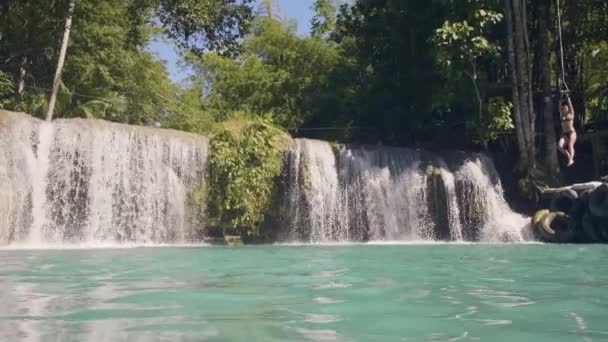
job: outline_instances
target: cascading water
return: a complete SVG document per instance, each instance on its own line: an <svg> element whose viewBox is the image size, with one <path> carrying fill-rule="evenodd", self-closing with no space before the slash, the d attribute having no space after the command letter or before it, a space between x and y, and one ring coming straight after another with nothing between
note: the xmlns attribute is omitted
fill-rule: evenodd
<svg viewBox="0 0 608 342"><path fill-rule="evenodd" d="M22 242L33 243L120 241L147 243L195 241L204 223L203 203L197 203L197 191L203 190L208 147L207 138L178 132L123 125L94 120L57 120L52 123L43 122L23 114L0 112L0 190L7 195L0 198L0 243Z"/></svg>
<svg viewBox="0 0 608 342"><path fill-rule="evenodd" d="M370 240L409 240L427 237L426 225L423 223L426 215L426 206L420 204L425 201L425 192L423 186L423 177L418 171L420 160L418 152L393 148L385 148L367 149L348 146L338 150L341 180L344 185L344 193L349 200L345 202L349 205L349 216L357 217L354 223L357 231L356 236L366 238Z"/></svg>
<svg viewBox="0 0 608 342"><path fill-rule="evenodd" d="M449 163L439 156L408 149L372 146L333 146L325 142L303 139L296 139L287 159L288 186L287 203L292 217L290 231L286 240L317 242L352 241L418 241L422 240L471 241L522 241L521 231L528 223L527 219L511 211L504 199L501 186L491 161L482 155L471 155Z"/></svg>
<svg viewBox="0 0 608 342"><path fill-rule="evenodd" d="M464 161L455 174L458 200L461 205L460 216L464 226L469 228L468 240L493 241L522 241L524 237L522 228L527 226L529 220L511 210L503 197L503 190L492 161L488 158L482 155Z"/></svg>
<svg viewBox="0 0 608 342"><path fill-rule="evenodd" d="M0 111L0 244L23 243L38 244L72 242L93 242L180 243L200 240L205 229L203 196L208 145L207 138L180 132L123 125L93 120L69 119L47 123L23 114ZM275 225L285 230L274 233L279 240L313 242L370 241L520 241L528 219L511 211L503 197L501 185L492 162L482 155L452 153L439 155L409 149L374 146L333 145L322 141L296 139L287 154L283 188L286 196L277 214L286 224Z"/></svg>

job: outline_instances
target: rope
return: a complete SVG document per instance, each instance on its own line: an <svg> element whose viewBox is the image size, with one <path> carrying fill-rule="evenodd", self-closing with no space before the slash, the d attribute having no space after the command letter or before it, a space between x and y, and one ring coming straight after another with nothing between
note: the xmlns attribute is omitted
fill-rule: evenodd
<svg viewBox="0 0 608 342"><path fill-rule="evenodd" d="M356 130L366 129L365 127L353 126L342 126L344 127L336 126L332 127L322 127L302 128L291 128L287 130L292 131L320 131L341 130L347 130L351 129Z"/></svg>
<svg viewBox="0 0 608 342"><path fill-rule="evenodd" d="M560 0L556 0L557 6L557 10L556 8L557 13L558 27L559 42L560 48L560 54L561 72L561 76L560 80L561 84L566 91L566 92L570 92L566 82L565 71L564 55L563 48L562 27L561 23L561 19Z"/></svg>

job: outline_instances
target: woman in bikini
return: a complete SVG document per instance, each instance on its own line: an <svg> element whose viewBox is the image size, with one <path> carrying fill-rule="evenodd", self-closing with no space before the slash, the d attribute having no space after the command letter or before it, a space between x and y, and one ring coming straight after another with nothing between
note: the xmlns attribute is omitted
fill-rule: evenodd
<svg viewBox="0 0 608 342"><path fill-rule="evenodd" d="M571 166L574 162L574 158L575 152L574 147L577 137L576 132L574 128L574 110L570 98L566 95L566 100L562 103L560 113L561 113L561 117L562 135L559 141L559 147L561 152L565 154L568 158L568 166Z"/></svg>

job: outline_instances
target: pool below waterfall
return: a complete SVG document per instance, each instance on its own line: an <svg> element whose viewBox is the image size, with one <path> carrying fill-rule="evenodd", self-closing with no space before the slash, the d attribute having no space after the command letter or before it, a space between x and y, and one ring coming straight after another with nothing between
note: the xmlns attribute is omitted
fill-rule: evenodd
<svg viewBox="0 0 608 342"><path fill-rule="evenodd" d="M599 341L608 339L608 263L602 262L608 255L608 247L599 245L556 245L426 244L248 246L236 248L198 246L194 247L46 249L40 250L0 249L0 341L390 341Z"/></svg>

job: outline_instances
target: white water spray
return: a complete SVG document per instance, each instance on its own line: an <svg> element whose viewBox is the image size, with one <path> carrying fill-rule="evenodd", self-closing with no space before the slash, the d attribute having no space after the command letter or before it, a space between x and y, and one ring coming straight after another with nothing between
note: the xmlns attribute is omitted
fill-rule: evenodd
<svg viewBox="0 0 608 342"><path fill-rule="evenodd" d="M425 156L415 150L372 146L332 146L326 142L303 139L297 139L290 154L289 173L298 176L287 181L298 183L286 186L290 190L288 204L293 215L290 241L329 242L362 241L431 241L439 239L450 241L522 241L521 230L529 223L526 218L511 211L504 199L502 189L491 161L480 155L470 155L449 168L439 156L429 154Z"/></svg>
<svg viewBox="0 0 608 342"><path fill-rule="evenodd" d="M195 201L197 191L204 191L208 142L206 138L186 133L115 124L96 120L58 120L48 123L17 113L0 112L0 141L3 151L0 155L0 174L7 177L0 181L0 188L7 190L9 200L0 202L0 242L5 243L27 243L35 245L68 242L75 243L109 241L147 243L179 243L195 241L204 226L204 206Z"/></svg>

